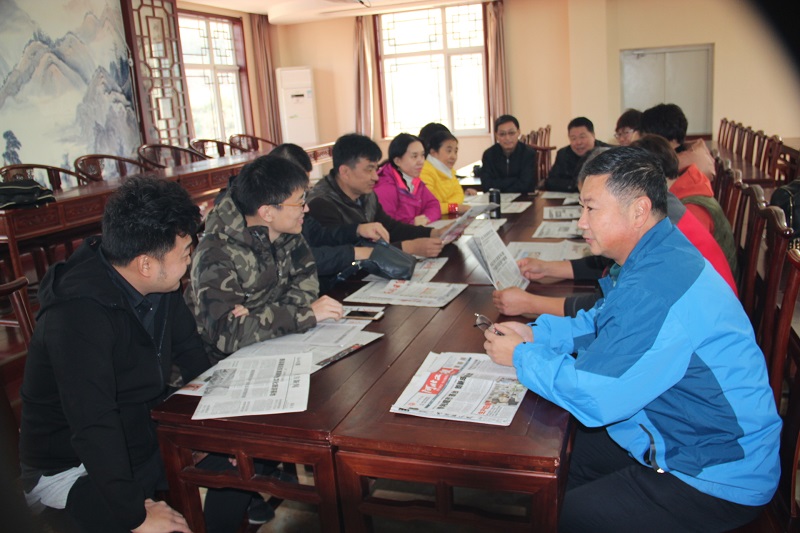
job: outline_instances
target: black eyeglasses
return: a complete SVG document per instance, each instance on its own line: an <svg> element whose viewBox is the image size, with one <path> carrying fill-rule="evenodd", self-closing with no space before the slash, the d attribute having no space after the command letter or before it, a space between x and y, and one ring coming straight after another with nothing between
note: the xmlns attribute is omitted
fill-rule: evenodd
<svg viewBox="0 0 800 533"><path fill-rule="evenodd" d="M306 204L307 191L305 191L301 197L299 202L297 203L288 203L284 202L284 203L275 204L273 205L279 206L298 207L303 208Z"/></svg>
<svg viewBox="0 0 800 533"><path fill-rule="evenodd" d="M504 334L493 327L494 323L484 315L477 313L475 313L476 320L474 326L477 327L483 331L485 331L491 327L493 332L497 335L501 336Z"/></svg>

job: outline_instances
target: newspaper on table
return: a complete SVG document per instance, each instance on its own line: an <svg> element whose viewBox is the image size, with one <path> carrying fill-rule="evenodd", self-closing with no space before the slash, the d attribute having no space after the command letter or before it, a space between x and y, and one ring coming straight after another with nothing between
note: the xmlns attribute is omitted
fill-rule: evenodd
<svg viewBox="0 0 800 533"><path fill-rule="evenodd" d="M487 354L467 353L440 353L430 352L425 360L398 399L390 408L390 412L413 415L428 418L456 420L503 426L510 425L522 401L527 390L518 380L514 368L494 364Z"/></svg>
<svg viewBox="0 0 800 533"><path fill-rule="evenodd" d="M579 259L591 255L590 249L587 243L566 240L556 243L534 242L510 242L507 247L516 260L526 258L534 258L546 261L555 261Z"/></svg>
<svg viewBox="0 0 800 533"><path fill-rule="evenodd" d="M561 206L557 207L549 206L543 208L543 218L545 219L568 220L579 219L583 209L579 206Z"/></svg>
<svg viewBox="0 0 800 533"><path fill-rule="evenodd" d="M461 236L465 230L477 217L498 207L498 204L492 203L473 205L467 212L459 216L456 220L440 237L444 244L448 244Z"/></svg>
<svg viewBox="0 0 800 533"><path fill-rule="evenodd" d="M426 258L418 259L416 265L411 281L420 282L427 282L432 280L432 279L444 265L447 261L447 257L438 257L434 258ZM372 274L364 277L364 281L384 281L385 278ZM443 227L447 224L443 224L438 227ZM446 220L443 222L450 222ZM436 222L441 222L441 220Z"/></svg>
<svg viewBox="0 0 800 533"><path fill-rule="evenodd" d="M487 273L495 288L501 290L512 287L518 287L524 290L528 286L529 282L521 273L512 254L494 229L490 226L485 226L479 232L475 234L470 244L479 262Z"/></svg>
<svg viewBox="0 0 800 533"><path fill-rule="evenodd" d="M502 203L501 206L501 214L508 214L521 213L533 205L533 203L529 201L522 201L518 202Z"/></svg>
<svg viewBox="0 0 800 533"><path fill-rule="evenodd" d="M541 196L544 199L563 199L566 206L569 203L577 203L579 197L579 193L573 192L566 192L548 191L544 191Z"/></svg>
<svg viewBox="0 0 800 533"><path fill-rule="evenodd" d="M537 228L531 238L551 238L566 239L580 237L582 233L578 228L576 219L571 221L543 221Z"/></svg>
<svg viewBox="0 0 800 533"><path fill-rule="evenodd" d="M213 367L211 375L206 382L203 395L191 419L203 419L306 411L310 389L311 353L301 353L284 355L279 357L248 357L226 358Z"/></svg>
<svg viewBox="0 0 800 533"><path fill-rule="evenodd" d="M497 219L477 219L472 222L465 230L464 235L474 235L478 232L483 228L487 226L492 228L496 231L500 229L508 220L505 218L501 218Z"/></svg>
<svg viewBox="0 0 800 533"><path fill-rule="evenodd" d="M325 366L324 361L346 352L350 353L382 337L382 333L362 331L371 321L353 319L336 322L328 320L319 323L313 328L304 334L292 334L260 342L241 348L222 361L228 361L233 359L253 357L271 359L283 357L287 354L309 353L311 357L310 373L314 373ZM181 388L176 394L204 396L208 382L217 366L214 366Z"/></svg>
<svg viewBox="0 0 800 533"><path fill-rule="evenodd" d="M382 281L370 282L343 300L347 302L359 302L378 305L402 305L422 307L443 307L451 301L466 288L468 284L454 283L418 282L399 280Z"/></svg>

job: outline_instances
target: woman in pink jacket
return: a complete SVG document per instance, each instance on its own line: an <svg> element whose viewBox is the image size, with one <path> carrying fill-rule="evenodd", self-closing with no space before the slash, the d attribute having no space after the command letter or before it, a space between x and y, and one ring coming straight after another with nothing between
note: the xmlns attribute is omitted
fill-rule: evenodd
<svg viewBox="0 0 800 533"><path fill-rule="evenodd" d="M421 141L416 137L407 133L401 133L392 140L388 149L388 159L378 171L379 179L374 190L385 212L397 220L409 224L424 225L441 218L439 202L419 177L425 160L425 152Z"/></svg>

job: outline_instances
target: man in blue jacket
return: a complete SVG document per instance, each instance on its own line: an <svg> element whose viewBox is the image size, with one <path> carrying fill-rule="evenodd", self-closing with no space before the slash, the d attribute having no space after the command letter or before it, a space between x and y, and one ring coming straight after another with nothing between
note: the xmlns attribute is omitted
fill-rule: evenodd
<svg viewBox="0 0 800 533"><path fill-rule="evenodd" d="M496 363L515 366L520 380L534 392L570 411L581 424L574 443L567 489L560 517L561 531L727 531L754 520L772 497L779 479L778 447L781 424L769 388L763 355L755 342L752 328L735 295L711 266L666 217L666 182L661 168L648 153L636 148L625 147L608 150L586 165L581 200L583 210L579 226L593 253L614 260L609 275L599 281L605 296L590 310L571 318L542 315L532 326L511 322L496 325L501 336L487 330L485 348Z"/></svg>

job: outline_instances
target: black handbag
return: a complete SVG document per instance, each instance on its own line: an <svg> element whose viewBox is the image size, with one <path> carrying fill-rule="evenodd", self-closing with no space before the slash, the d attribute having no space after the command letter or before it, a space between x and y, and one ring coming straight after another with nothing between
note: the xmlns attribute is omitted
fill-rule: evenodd
<svg viewBox="0 0 800 533"><path fill-rule="evenodd" d="M5 182L0 182L0 209L35 206L54 201L53 191L42 186L36 181L32 179L18 179Z"/></svg>
<svg viewBox="0 0 800 533"><path fill-rule="evenodd" d="M337 276L338 280L344 280L361 270L388 279L408 280L412 277L416 264L416 259L413 255L406 253L382 239L360 245L368 245L373 247L370 257L364 260L354 261L351 266L344 270Z"/></svg>
<svg viewBox="0 0 800 533"><path fill-rule="evenodd" d="M794 233L792 237L794 245L800 236L800 178L778 188L773 192L770 200L770 204L779 207L784 211L787 225L792 229Z"/></svg>

